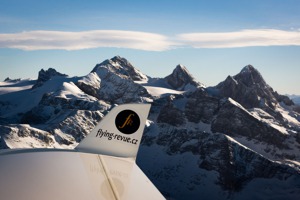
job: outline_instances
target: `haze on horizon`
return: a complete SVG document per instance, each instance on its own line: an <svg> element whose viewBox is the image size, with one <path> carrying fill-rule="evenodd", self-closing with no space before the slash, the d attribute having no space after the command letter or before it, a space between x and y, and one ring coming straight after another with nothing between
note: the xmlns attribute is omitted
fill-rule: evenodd
<svg viewBox="0 0 300 200"><path fill-rule="evenodd" d="M26 1L16 0L0 1L0 82L7 77L14 78L29 78L36 79L39 69L53 67L58 71L73 76L80 76L88 74L96 64L117 55L124 57L144 73L152 77L163 77L171 73L177 64L184 64L197 80L208 86L213 86L224 80L229 75L235 75L245 66L250 64L258 69L269 85L276 91L282 94L300 94L299 79L300 69L299 65L300 61L300 2L296 0L266 0L240 1L236 0L222 1L189 0L185 1L173 0L168 0L157 2L135 1L100 1L92 0L88 1L70 0L55 1L31 0Z"/></svg>

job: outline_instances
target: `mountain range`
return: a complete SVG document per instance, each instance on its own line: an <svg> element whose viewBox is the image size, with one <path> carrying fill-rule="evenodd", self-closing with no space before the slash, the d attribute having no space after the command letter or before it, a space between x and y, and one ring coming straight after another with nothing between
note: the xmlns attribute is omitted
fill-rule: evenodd
<svg viewBox="0 0 300 200"><path fill-rule="evenodd" d="M300 105L300 95L286 95L289 96L289 97L295 104Z"/></svg>
<svg viewBox="0 0 300 200"><path fill-rule="evenodd" d="M216 86L207 87L195 79L183 65L177 65L171 74L163 78L153 78L144 74L124 58L117 56L96 65L88 75L80 77L70 77L51 68L40 71L37 80L22 79L14 80L7 78L4 82L0 82L0 148L73 148L87 135L109 110L117 104L134 103L151 103L152 106L136 162L167 199L299 199L300 195L300 108L287 96L279 94L268 85L259 71L249 64L234 76L230 75Z"/></svg>

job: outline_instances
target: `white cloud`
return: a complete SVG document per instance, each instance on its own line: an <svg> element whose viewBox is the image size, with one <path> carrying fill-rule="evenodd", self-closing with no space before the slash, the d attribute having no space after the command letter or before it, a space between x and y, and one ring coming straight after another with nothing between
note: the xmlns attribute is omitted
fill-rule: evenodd
<svg viewBox="0 0 300 200"><path fill-rule="evenodd" d="M244 30L233 32L205 33L186 33L177 35L172 38L164 35L152 33L132 31L112 30L99 30L75 32L53 31L30 31L18 33L0 34L0 48L13 48L25 50L43 50L52 49L75 50L87 49L105 47L125 48L152 51L163 51L175 48L187 47L198 48L232 48L239 47L262 46L286 46L295 45L300 46L300 31L287 31L271 29L258 29L254 30Z"/></svg>
<svg viewBox="0 0 300 200"><path fill-rule="evenodd" d="M271 29L257 29L255 30L243 30L235 32L206 33L189 33L177 35L177 39L184 45L190 46L196 48L230 48L239 47L262 46L288 46L293 45L300 46L300 31L287 31Z"/></svg>
<svg viewBox="0 0 300 200"><path fill-rule="evenodd" d="M52 49L75 50L105 47L127 48L151 51L163 51L169 49L173 44L166 36L158 34L143 32L128 31L116 30L96 30L92 31L73 32L53 31L31 31L18 33L4 34L0 34L0 48L13 48L25 50L43 50Z"/></svg>

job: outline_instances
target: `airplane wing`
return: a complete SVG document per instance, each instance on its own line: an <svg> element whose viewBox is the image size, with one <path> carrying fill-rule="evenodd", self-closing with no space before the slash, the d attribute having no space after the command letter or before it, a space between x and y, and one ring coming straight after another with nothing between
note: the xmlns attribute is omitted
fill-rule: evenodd
<svg viewBox="0 0 300 200"><path fill-rule="evenodd" d="M124 200L145 199L154 200L165 199L157 189L139 168L136 164L135 160L150 106L146 104L129 104L116 107L107 114L95 128L78 146L75 150L39 149L11 150L0 152L0 199L9 200L46 200L50 199L61 200L81 200L85 199L92 200Z"/></svg>

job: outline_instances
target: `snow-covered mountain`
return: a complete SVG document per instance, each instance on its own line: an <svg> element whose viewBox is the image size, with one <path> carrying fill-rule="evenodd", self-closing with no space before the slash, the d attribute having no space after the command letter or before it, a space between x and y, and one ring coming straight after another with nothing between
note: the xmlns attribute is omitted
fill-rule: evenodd
<svg viewBox="0 0 300 200"><path fill-rule="evenodd" d="M251 65L246 65L241 71L241 72L234 76L228 76L225 81L222 82L215 87L219 94L219 95L227 97L231 97L241 104L246 108L260 107L265 109L269 109L269 108L273 109L279 102L283 102L287 105L293 105L293 103L287 96L280 95L276 92L274 92L272 88L267 84L260 73Z"/></svg>
<svg viewBox="0 0 300 200"><path fill-rule="evenodd" d="M69 77L52 69L40 71L38 80L21 80L0 82L0 148L40 147L53 148L74 148L115 104L148 102L152 104L148 122L136 162L168 199L298 199L300 195L300 112L289 97L277 93L265 81L260 73L251 65L244 67L241 72L234 76L228 76L225 81L213 87L206 87L195 79L183 65L178 65L171 74L163 78L152 78L142 73L124 58L117 56L96 65L88 75L81 77Z"/></svg>

